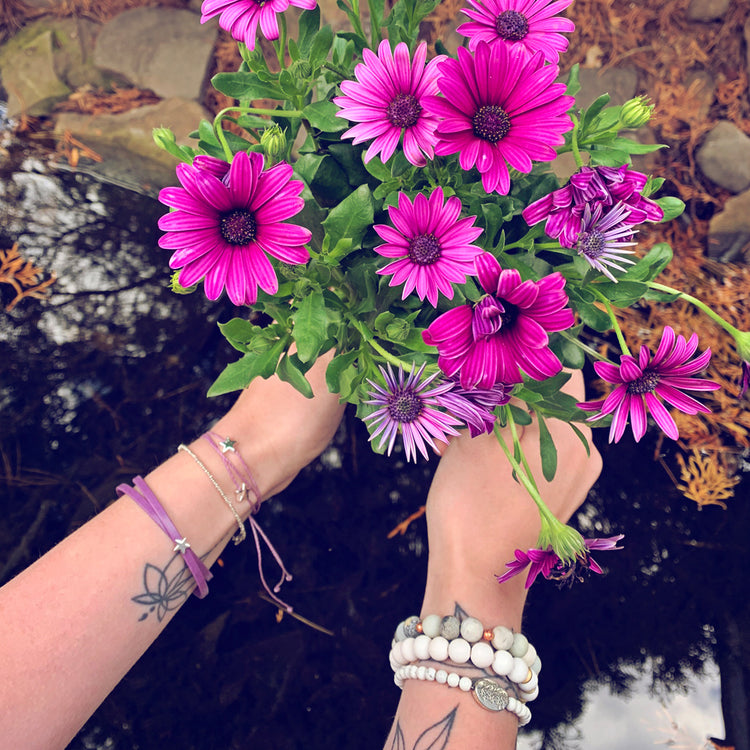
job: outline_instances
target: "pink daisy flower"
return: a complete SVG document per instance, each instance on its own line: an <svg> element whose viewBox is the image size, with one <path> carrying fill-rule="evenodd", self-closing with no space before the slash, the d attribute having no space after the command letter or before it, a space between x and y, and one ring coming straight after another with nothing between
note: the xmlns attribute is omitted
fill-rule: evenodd
<svg viewBox="0 0 750 750"><path fill-rule="evenodd" d="M278 290L278 282L268 254L287 264L303 264L309 260L309 251L303 246L311 239L311 232L299 226L282 222L298 213L305 204L299 195L304 187L302 181L292 180L292 167L284 161L265 171L262 154L240 152L235 155L231 164L208 156L197 156L192 165L180 164L175 168L182 187L163 188L158 199L175 210L160 218L158 226L167 233L159 239L160 247L175 251L170 259L170 268L181 269L178 281L184 287L190 287L203 279L205 292L209 299L217 299L225 287L230 300L236 305L255 304L259 287L272 295Z"/></svg>
<svg viewBox="0 0 750 750"><path fill-rule="evenodd" d="M677 336L672 328L666 326L655 355L644 345L640 349L638 360L629 355L622 355L619 367L607 362L594 362L594 369L603 380L616 386L605 399L579 403L581 409L600 412L586 421L595 421L609 414L613 415L608 442L619 442L630 418L634 439L638 442L646 432L648 411L667 436L675 440L680 436L676 425L661 399L687 414L710 413L708 408L682 391L711 391L719 389L720 385L713 381L691 377L707 367L711 354L710 349L691 360L697 349L698 337L694 333L687 342L682 336Z"/></svg>
<svg viewBox="0 0 750 750"><path fill-rule="evenodd" d="M276 40L279 36L277 14L284 12L291 5L304 9L311 10L317 6L317 0L202 0L200 23L204 23L218 15L220 27L231 34L232 38L245 44L249 50L254 50L257 29L259 25L264 36L269 40Z"/></svg>
<svg viewBox="0 0 750 750"><path fill-rule="evenodd" d="M453 385L447 382L433 383L440 373L421 379L425 364L415 371L413 367L407 378L401 366L396 376L389 363L388 370L379 367L385 382L385 387L368 379L368 383L376 390L369 392L370 399L363 403L379 406L377 410L363 419L370 428L375 428L370 437L370 442L380 436L379 449L387 443L387 455L391 454L397 435L401 432L407 461L413 458L416 463L417 450L428 460L427 445L436 450L435 439L448 443L448 436L459 435L455 427L462 425L459 420L437 409L437 396L449 390Z"/></svg>
<svg viewBox="0 0 750 750"><path fill-rule="evenodd" d="M377 55L367 48L363 50L363 62L357 65L354 72L357 81L343 81L340 86L344 96L332 99L341 109L337 116L359 123L343 133L342 137L353 138L354 145L374 138L364 157L366 163L379 154L382 162L386 163L394 153L403 131L403 150L408 161L415 166L425 166L426 158L433 159L434 132L438 122L437 118L423 108L424 96L438 94L437 83L437 64L442 58L435 58L425 65L427 47L424 41L418 45L412 62L406 43L398 43L393 54L388 40L383 40L379 46Z"/></svg>
<svg viewBox="0 0 750 750"><path fill-rule="evenodd" d="M540 573L544 578L572 584L574 580L582 580L582 572L588 570L601 575L604 571L588 553L592 550L608 551L623 549L615 545L623 538L623 534L607 538L584 539L585 551L580 554L571 562L563 562L551 546L544 549L530 549L526 552L515 550L515 560L505 564L509 571L497 577L498 583L502 583L517 575L530 565L525 585L526 589L530 588Z"/></svg>
<svg viewBox="0 0 750 750"><path fill-rule="evenodd" d="M572 248L576 246L583 216L588 205L592 213L599 204L603 210L620 203L630 211L626 221L634 226L645 221L660 221L663 217L663 211L656 202L640 195L648 179L646 175L631 169L628 164L617 168L600 166L594 167L583 167L571 177L568 185L547 195L531 204L521 213L530 226L546 220L545 232L551 237L559 239L561 246Z"/></svg>
<svg viewBox="0 0 750 750"><path fill-rule="evenodd" d="M513 386L500 383L495 384L491 389L482 389L476 388L468 389L462 388L457 378L451 378L452 389L436 397L439 405L466 424L471 437L475 437L481 434L492 434L496 420L494 410L496 406L507 404L511 398Z"/></svg>
<svg viewBox="0 0 750 750"><path fill-rule="evenodd" d="M563 366L549 348L548 333L568 329L574 322L574 312L565 306L569 300L564 292L565 278L559 273L553 273L537 281L529 280L522 282L517 270L502 270L497 260L490 253L484 253L475 260L480 285L486 293L477 304L456 307L438 317L422 334L426 344L437 346L439 367L449 377L459 372L461 387L490 389L497 383L511 384L522 382L521 370L533 380L544 380L558 373Z"/></svg>
<svg viewBox="0 0 750 750"><path fill-rule="evenodd" d="M388 213L394 227L386 225L375 225L375 230L386 243L373 248L382 256L398 259L376 272L382 275L391 275L390 287L404 283L402 300L415 290L421 300L427 298L433 307L437 306L438 292L442 292L450 300L454 295L452 283L465 283L467 275L475 275L474 260L483 250L472 243L483 231L473 224L475 216L458 219L461 209L461 201L454 195L444 202L443 188L438 187L426 198L422 193L416 196L413 203L405 193L399 193L398 207L389 206Z"/></svg>
<svg viewBox="0 0 750 750"><path fill-rule="evenodd" d="M474 8L461 11L472 20L457 27L457 32L469 38L469 50L475 50L479 42L486 42L490 44L501 44L520 49L529 57L540 51L547 62L557 63L561 54L567 50L569 42L562 34L574 31L575 27L571 20L555 15L571 5L572 0L467 0Z"/></svg>
<svg viewBox="0 0 750 750"><path fill-rule="evenodd" d="M599 202L592 213L590 204L586 204L580 227L576 248L578 252L590 265L613 281L618 282L609 268L625 271L620 263L633 264L636 262L624 256L633 252L630 248L638 244L632 240L634 235L633 225L629 221L630 209L622 204L618 204L606 213Z"/></svg>
<svg viewBox="0 0 750 750"><path fill-rule="evenodd" d="M507 194L510 188L509 166L523 173L531 172L533 161L550 161L556 157L555 145L564 144L563 134L572 128L571 118L566 114L575 99L564 95L566 85L554 82L559 73L557 66L545 64L543 55L539 52L529 59L521 52L511 50L504 45L491 45L479 42L474 57L463 47L458 49L458 60L446 59L440 62L438 85L444 97L428 96L424 99L426 107L435 115L442 119L435 132L437 139L435 153L440 156L458 153L460 165L465 171L477 166L485 191Z"/></svg>

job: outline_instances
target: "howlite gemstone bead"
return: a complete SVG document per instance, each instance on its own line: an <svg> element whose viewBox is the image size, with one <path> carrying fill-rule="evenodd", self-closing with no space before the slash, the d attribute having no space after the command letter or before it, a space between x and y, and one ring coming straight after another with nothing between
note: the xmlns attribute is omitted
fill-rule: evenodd
<svg viewBox="0 0 750 750"><path fill-rule="evenodd" d="M484 629L481 623L478 619L470 617L461 622L460 629L461 637L470 643L474 643L481 640L484 630Z"/></svg>
<svg viewBox="0 0 750 750"><path fill-rule="evenodd" d="M513 641L509 650L512 655L519 658L523 657L527 651L529 646L528 640L522 633L514 633Z"/></svg>
<svg viewBox="0 0 750 750"><path fill-rule="evenodd" d="M426 616L422 621L422 627L423 633L431 638L438 637L441 633L442 618L438 615L431 614Z"/></svg>
<svg viewBox="0 0 750 750"><path fill-rule="evenodd" d="M483 641L480 641L472 645L470 658L472 663L477 667L483 669L491 666L494 660L495 652L489 644Z"/></svg>
<svg viewBox="0 0 750 750"><path fill-rule="evenodd" d="M429 648L431 640L428 636L423 634L416 637L414 643L414 652L417 659L423 661L429 659Z"/></svg>
<svg viewBox="0 0 750 750"><path fill-rule="evenodd" d="M439 636L432 639L429 645L429 657L435 660L442 662L447 660L449 643L446 638Z"/></svg>
<svg viewBox="0 0 750 750"><path fill-rule="evenodd" d="M493 629L494 635L492 645L499 650L507 650L513 644L513 632L505 626L497 626Z"/></svg>
<svg viewBox="0 0 750 750"><path fill-rule="evenodd" d="M448 651L449 659L456 664L461 664L465 663L469 660L471 653L471 647L469 643L462 638L457 638L449 642Z"/></svg>

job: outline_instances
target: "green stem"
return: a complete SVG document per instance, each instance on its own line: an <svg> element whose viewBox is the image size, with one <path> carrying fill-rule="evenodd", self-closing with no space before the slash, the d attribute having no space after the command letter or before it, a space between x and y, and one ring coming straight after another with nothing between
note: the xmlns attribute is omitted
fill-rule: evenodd
<svg viewBox="0 0 750 750"><path fill-rule="evenodd" d="M349 75L346 70L330 62L327 61L322 63L321 67L331 71L337 74L343 80L348 79Z"/></svg>
<svg viewBox="0 0 750 750"><path fill-rule="evenodd" d="M278 39L274 43L277 59L281 70L285 69L285 56L287 31L285 14L280 12L277 16L280 23L280 34Z"/></svg>
<svg viewBox="0 0 750 750"><path fill-rule="evenodd" d="M520 444L520 440L517 433L515 421L512 414L512 410L506 404L505 411L506 418L510 428L514 444L514 448L519 454L528 478L538 493L538 489L524 452Z"/></svg>
<svg viewBox="0 0 750 750"><path fill-rule="evenodd" d="M628 347L619 324L614 313L614 309L610 301L600 292L593 287L589 287L595 295L604 305L608 314L623 355L633 356L632 355Z"/></svg>
<svg viewBox="0 0 750 750"><path fill-rule="evenodd" d="M578 141L578 135L579 123L578 119L575 115L571 115L574 125L574 127L571 136L571 148L576 164L579 169L583 166L583 161L580 153Z"/></svg>
<svg viewBox="0 0 750 750"><path fill-rule="evenodd" d="M662 284L655 282L647 282L648 286L657 290L676 294L680 298L689 302L698 308L710 318L733 336L737 336L741 331L726 321L705 303L689 294Z"/></svg>
<svg viewBox="0 0 750 750"><path fill-rule="evenodd" d="M350 322L360 333L364 341L386 361L395 366L400 367L406 370L409 366L397 357L393 355L381 346L370 331L366 327L362 322L350 317L349 318Z"/></svg>
<svg viewBox="0 0 750 750"><path fill-rule="evenodd" d="M614 364L608 359L600 354L594 349L581 341L567 331L559 332L562 337L579 347L583 351L590 355L594 359Z"/></svg>

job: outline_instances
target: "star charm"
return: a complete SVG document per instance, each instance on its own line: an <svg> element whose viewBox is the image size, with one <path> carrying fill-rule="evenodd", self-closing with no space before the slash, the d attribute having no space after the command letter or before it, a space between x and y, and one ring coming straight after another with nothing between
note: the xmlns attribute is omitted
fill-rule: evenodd
<svg viewBox="0 0 750 750"><path fill-rule="evenodd" d="M237 442L228 437L219 443L222 453L226 453L230 451L232 452L236 452L235 447L236 443Z"/></svg>
<svg viewBox="0 0 750 750"><path fill-rule="evenodd" d="M186 550L190 548L191 546L184 537L183 538L174 540L175 544L173 551L177 551L181 553L181 554L185 554Z"/></svg>
<svg viewBox="0 0 750 750"><path fill-rule="evenodd" d="M235 490L235 493L238 497L236 502L241 503L245 499L247 492L247 486L243 481L241 488Z"/></svg>

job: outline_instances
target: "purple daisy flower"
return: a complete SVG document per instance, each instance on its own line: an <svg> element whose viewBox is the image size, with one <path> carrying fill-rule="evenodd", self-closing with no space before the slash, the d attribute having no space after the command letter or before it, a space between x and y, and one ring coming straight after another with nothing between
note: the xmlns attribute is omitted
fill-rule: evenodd
<svg viewBox="0 0 750 750"><path fill-rule="evenodd" d="M462 203L454 195L444 202L443 188L437 187L428 198L419 193L412 202L403 192L398 195L398 207L389 206L388 213L394 227L386 225L375 225L375 231L387 243L374 248L380 255L398 259L376 272L382 275L391 275L390 286L404 285L401 299L405 299L414 289L421 300L427 298L433 307L437 306L438 292L442 292L450 300L454 295L452 283L465 283L467 275L476 275L474 260L483 252L479 246L471 244L483 230L473 225L475 216L459 219Z"/></svg>
<svg viewBox="0 0 750 750"><path fill-rule="evenodd" d="M562 34L574 31L575 27L572 20L555 15L571 5L572 0L467 0L474 8L461 11L472 20L457 27L457 32L469 38L469 49L473 51L480 41L492 44L501 44L520 49L529 57L540 51L547 62L557 63L561 54L567 50L569 42Z"/></svg>
<svg viewBox="0 0 750 750"><path fill-rule="evenodd" d="M676 425L661 399L687 414L710 413L709 408L682 392L683 390L712 391L721 387L717 382L691 377L705 368L711 357L710 349L691 360L698 347L698 334L693 334L687 342L682 336L677 336L672 328L666 326L655 355L644 345L640 349L638 360L629 355L622 355L620 367L607 362L594 362L594 369L603 380L616 386L605 399L579 403L583 410L600 412L586 421L595 421L609 414L613 415L608 442L619 442L630 418L633 435L637 443L643 437L647 427L647 412L651 413L658 425L669 438L676 439L680 436Z"/></svg>
<svg viewBox="0 0 750 750"><path fill-rule="evenodd" d="M438 363L442 371L449 377L459 372L461 387L490 389L497 383L509 384L522 382L521 370L533 380L543 380L557 374L563 366L548 346L548 333L565 330L574 324L574 312L565 306L569 300L564 292L565 280L559 271L537 280L522 281L518 270L502 270L497 260L490 253L484 253L475 260L480 284L486 294L474 305L463 305L452 309L438 317L422 334L425 342L438 348Z"/></svg>
<svg viewBox="0 0 750 750"><path fill-rule="evenodd" d="M407 461L413 458L416 463L417 450L428 460L427 444L435 450L434 438L447 443L449 435L459 435L454 427L462 425L456 418L435 408L438 404L437 397L451 388L453 384L446 382L433 385L438 373L421 380L424 364L417 370L412 369L407 378L401 366L396 377L389 363L387 370L380 366L385 383L384 387L368 379L368 383L376 390L368 393L371 398L363 403L379 406L377 410L364 418L369 428L375 428L370 437L370 442L380 436L379 450L387 443L387 454L390 455L397 435L401 432Z"/></svg>
<svg viewBox="0 0 750 750"><path fill-rule="evenodd" d="M615 545L622 539L624 535L618 535L607 538L584 539L585 551L581 553L572 561L563 562L550 546L545 549L530 549L526 552L515 550L515 560L505 564L509 571L497 577L498 583L503 583L523 571L527 566L531 565L525 584L526 589L530 588L540 573L544 578L572 584L574 580L582 580L581 574L585 569L601 575L604 571L589 554L591 550L609 551L623 549Z"/></svg>
<svg viewBox="0 0 750 750"><path fill-rule="evenodd" d="M498 383L489 389L474 388L470 389L463 388L457 378L451 378L452 387L450 391L436 397L439 405L466 424L471 437L475 437L481 434L492 434L496 420L494 412L496 406L507 404L511 398L513 386Z"/></svg>
<svg viewBox="0 0 750 750"><path fill-rule="evenodd" d="M264 36L269 40L276 40L279 36L277 14L284 12L291 5L308 10L315 9L318 0L203 0L200 20L202 24L219 15L219 26L230 34L237 41L244 42L249 50L254 50L257 29L259 25Z"/></svg>
<svg viewBox="0 0 750 750"><path fill-rule="evenodd" d="M623 256L634 252L627 248L637 245L632 239L634 235L633 225L629 221L630 209L621 202L605 213L601 203L598 203L592 212L590 203L585 205L576 247L579 255L583 256L591 266L615 282L618 282L608 267L623 271L627 270L618 263L634 264L636 262Z"/></svg>
<svg viewBox="0 0 750 750"><path fill-rule="evenodd" d="M209 156L197 156L192 165L182 163L175 168L182 187L163 188L158 199L175 210L159 219L159 228L167 232L159 240L160 247L175 251L170 259L170 268L181 269L178 281L182 287L190 287L202 279L208 299L217 299L225 287L230 300L236 305L255 304L259 287L272 295L278 290L278 282L268 254L287 264L303 264L309 260L309 251L303 246L311 239L311 232L303 227L282 222L298 213L305 204L299 195L304 187L302 181L292 180L293 168L284 161L265 171L262 154L240 152L235 155L231 164Z"/></svg>
<svg viewBox="0 0 750 750"><path fill-rule="evenodd" d="M655 201L640 195L648 179L646 175L631 169L628 164L617 168L600 166L594 167L583 167L571 177L568 185L547 195L531 204L521 213L530 226L546 220L545 231L549 237L557 238L564 247L572 248L576 245L584 212L587 204L593 211L598 204L606 209L620 203L629 208L628 222L634 226L645 221L660 221L663 217L663 211Z"/></svg>
<svg viewBox="0 0 750 750"><path fill-rule="evenodd" d="M393 54L388 40L383 40L379 46L377 55L367 48L363 50L363 62L357 65L354 72L357 81L342 81L341 89L345 96L333 98L333 102L342 108L337 116L359 123L343 133L342 137L351 137L354 145L374 138L364 157L367 162L379 154L383 164L393 155L403 132L403 150L408 161L415 166L425 166L426 158L433 159L434 132L439 120L423 108L423 100L426 95L437 94L437 64L442 58L435 58L425 65L427 47L424 41L418 45L412 62L406 43L398 43Z"/></svg>
<svg viewBox="0 0 750 750"><path fill-rule="evenodd" d="M571 118L566 114L575 99L564 95L566 85L554 82L560 72L556 65L545 65L543 53L537 53L530 60L521 52L511 50L504 45L490 45L479 41L474 56L461 46L458 50L458 60L446 59L440 62L438 86L444 97L425 96L425 106L435 115L442 119L435 132L437 139L435 154L442 156L458 152L460 165L465 171L477 166L485 191L507 194L510 188L508 165L523 173L531 172L533 161L550 161L556 157L555 145L564 143L563 133L572 128Z"/></svg>

